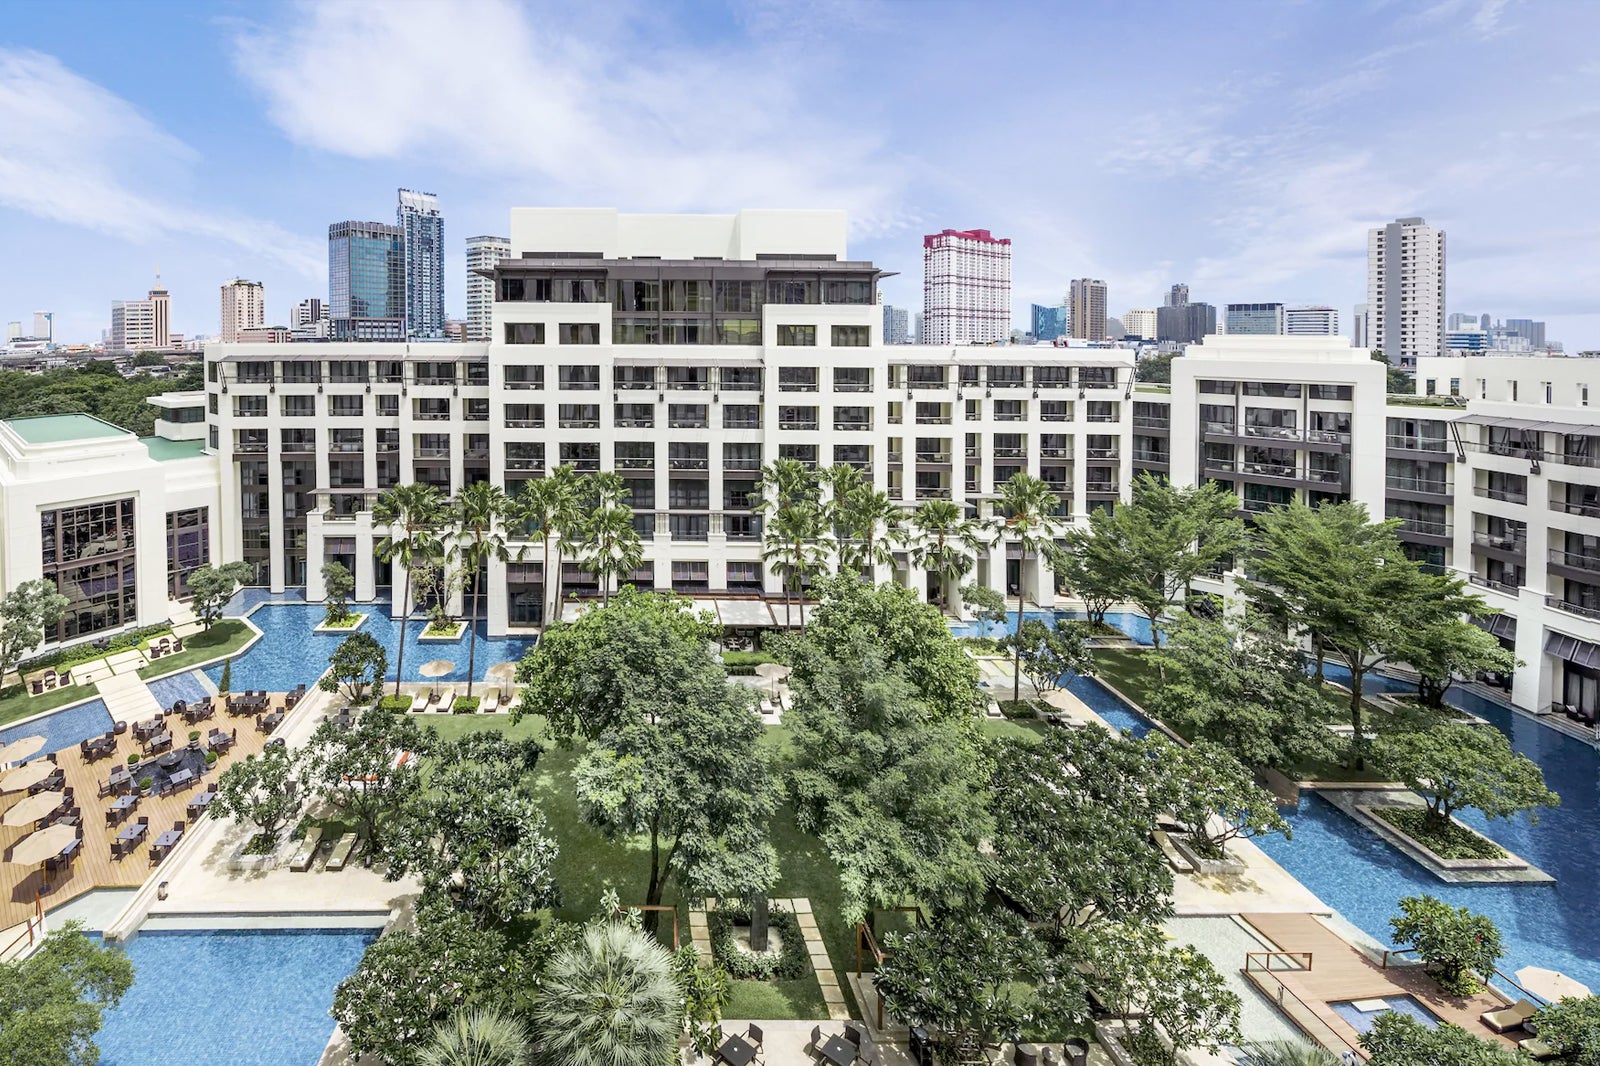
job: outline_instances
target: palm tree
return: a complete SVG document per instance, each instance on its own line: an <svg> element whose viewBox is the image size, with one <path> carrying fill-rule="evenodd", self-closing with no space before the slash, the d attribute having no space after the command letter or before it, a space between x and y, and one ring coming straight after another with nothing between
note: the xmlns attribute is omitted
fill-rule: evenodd
<svg viewBox="0 0 1600 1066"><path fill-rule="evenodd" d="M643 563L642 543L633 522L633 511L625 502L628 492L620 476L613 473L586 476L584 494L586 515L577 530L577 551L581 567L596 575L601 585L603 606L608 603L613 578L620 580L629 575Z"/></svg>
<svg viewBox="0 0 1600 1066"><path fill-rule="evenodd" d="M416 1052L419 1066L524 1066L529 1061L530 1045L529 1033L521 1022L490 1007L476 1007L458 1011L435 1028L432 1043Z"/></svg>
<svg viewBox="0 0 1600 1066"><path fill-rule="evenodd" d="M884 491L873 491L867 487L841 500L836 499L836 504L843 504L835 519L849 537L848 545L841 541L838 551L841 572L847 567L857 571L866 570L869 578L875 578L876 568L893 562L893 543L900 538L906 512Z"/></svg>
<svg viewBox="0 0 1600 1066"><path fill-rule="evenodd" d="M1331 1051L1298 1040L1282 1039L1248 1046L1244 1061L1250 1066L1340 1066L1341 1059Z"/></svg>
<svg viewBox="0 0 1600 1066"><path fill-rule="evenodd" d="M978 555L985 546L981 523L967 516L961 506L949 500L931 499L921 503L911 517L913 532L912 561L923 570L935 573L940 577L938 603L942 611L946 607L948 582L959 580L974 566Z"/></svg>
<svg viewBox="0 0 1600 1066"><path fill-rule="evenodd" d="M751 508L762 514L771 514L802 501L816 501L820 495L820 479L817 471L798 460L787 458L779 458L763 467L757 489L749 495Z"/></svg>
<svg viewBox="0 0 1600 1066"><path fill-rule="evenodd" d="M674 1066L678 1059L678 1038L682 1028L682 994L669 952L648 935L622 924L590 925L581 941L554 957L545 975L543 990L533 1010L536 1031L540 1034L539 1059L544 1066Z"/></svg>
<svg viewBox="0 0 1600 1066"><path fill-rule="evenodd" d="M827 520L822 506L814 500L800 499L787 507L777 510L765 527L762 560L772 564L784 578L785 626L790 624L791 593L798 589L801 593L801 629L805 625L803 589L806 577L823 569L826 563L828 552L825 542L827 535Z"/></svg>
<svg viewBox="0 0 1600 1066"><path fill-rule="evenodd" d="M438 531L444 520L444 502L437 488L424 482L392 487L380 495L373 508L373 521L376 526L388 529L388 534L374 547L378 558L385 562L399 561L405 573L400 609L400 630L396 664L395 694L398 695L403 668L406 628L411 609L411 571L415 563L437 553L440 547Z"/></svg>
<svg viewBox="0 0 1600 1066"><path fill-rule="evenodd" d="M999 529L1001 536L995 545L1003 552L1004 537L1009 536L1018 540L1021 550L1020 566L1025 566L1029 554L1039 555L1048 545L1052 545L1063 524L1058 516L1061 504L1060 498L1047 483L1020 470L1001 486L998 505L1004 517ZM1020 641L1013 640L1014 682L1013 702L1020 700ZM1017 616L1015 632L1020 633L1024 600L1022 576L1019 569L1017 589Z"/></svg>
<svg viewBox="0 0 1600 1066"><path fill-rule="evenodd" d="M543 545L542 594L544 609L541 613L541 621L547 621L552 585L551 568L551 540L568 521L575 508L575 473L570 465L564 464L553 469L548 477L526 481L514 501L516 518L530 536L537 534ZM557 564L560 559L558 545Z"/></svg>
<svg viewBox="0 0 1600 1066"><path fill-rule="evenodd" d="M469 607L469 666L466 695L471 698L475 666L476 630L480 598L479 587L483 568L490 560L507 561L511 557L503 524L511 510L510 499L500 487L487 482L476 482L463 489L457 498L455 512L455 544L453 551L460 559L468 580L471 600Z"/></svg>

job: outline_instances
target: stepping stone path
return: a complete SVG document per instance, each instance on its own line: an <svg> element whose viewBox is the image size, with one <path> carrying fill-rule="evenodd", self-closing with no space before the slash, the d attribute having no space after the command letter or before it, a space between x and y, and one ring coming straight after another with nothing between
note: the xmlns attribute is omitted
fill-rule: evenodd
<svg viewBox="0 0 1600 1066"><path fill-rule="evenodd" d="M775 898L770 901L772 908L787 910L795 915L831 1020L846 1020L851 1017L837 973L834 969L816 922L809 898ZM709 956L712 952L706 911L715 907L715 901L708 898L700 908L690 908L689 917L691 940L695 947Z"/></svg>

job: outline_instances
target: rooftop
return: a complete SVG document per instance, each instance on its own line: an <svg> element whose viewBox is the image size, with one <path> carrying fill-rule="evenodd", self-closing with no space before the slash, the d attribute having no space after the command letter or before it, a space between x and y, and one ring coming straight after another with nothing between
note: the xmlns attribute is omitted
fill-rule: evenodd
<svg viewBox="0 0 1600 1066"><path fill-rule="evenodd" d="M103 439L127 436L128 431L90 415L82 414L59 414L8 419L4 421L25 443L39 445L63 443L80 440Z"/></svg>
<svg viewBox="0 0 1600 1066"><path fill-rule="evenodd" d="M153 460L160 462L180 460L198 457L204 454L205 441L201 439L187 440L172 440L157 436L140 438Z"/></svg>

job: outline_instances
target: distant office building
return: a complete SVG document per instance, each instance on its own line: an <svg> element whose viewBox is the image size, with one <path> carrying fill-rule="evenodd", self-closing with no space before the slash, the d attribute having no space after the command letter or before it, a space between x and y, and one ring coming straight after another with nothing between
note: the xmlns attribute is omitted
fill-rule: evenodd
<svg viewBox="0 0 1600 1066"><path fill-rule="evenodd" d="M1365 302L1355 305L1352 321L1352 346L1359 348L1371 348L1370 337L1370 307Z"/></svg>
<svg viewBox="0 0 1600 1066"><path fill-rule="evenodd" d="M236 278L221 285L220 330L220 340L224 343L235 343L241 340L241 331L263 326L265 321L264 304L264 286L259 282Z"/></svg>
<svg viewBox="0 0 1600 1066"><path fill-rule="evenodd" d="M403 235L406 334L408 338L436 340L444 338L444 324L443 221L437 197L433 194L400 188L398 192L397 223Z"/></svg>
<svg viewBox="0 0 1600 1066"><path fill-rule="evenodd" d="M1157 339L1157 311L1153 307L1143 309L1132 309L1125 313L1123 320L1126 336L1152 341Z"/></svg>
<svg viewBox="0 0 1600 1066"><path fill-rule="evenodd" d="M1491 333L1479 327L1477 318L1473 315L1461 324L1461 328L1447 330L1445 336L1445 346L1450 353L1482 353L1491 350L1494 346Z"/></svg>
<svg viewBox="0 0 1600 1066"><path fill-rule="evenodd" d="M1183 345L1202 341L1205 337L1216 333L1216 308L1208 303L1190 303L1188 284L1178 283L1172 286L1167 297L1167 303L1157 310L1157 340Z"/></svg>
<svg viewBox="0 0 1600 1066"><path fill-rule="evenodd" d="M291 339L299 341L329 340L330 332L328 306L322 299L313 297L302 301L290 310L290 328Z"/></svg>
<svg viewBox="0 0 1600 1066"><path fill-rule="evenodd" d="M1454 331L1473 328L1488 329L1487 314L1481 317L1477 314L1460 313L1449 313L1447 320L1447 331Z"/></svg>
<svg viewBox="0 0 1600 1066"><path fill-rule="evenodd" d="M1166 306L1182 306L1189 303L1189 286L1185 283L1175 283L1171 287L1165 301Z"/></svg>
<svg viewBox="0 0 1600 1066"><path fill-rule="evenodd" d="M145 300L113 301L111 327L107 347L113 351L168 350L171 346L170 321L170 295L161 285L158 278L156 286L149 291Z"/></svg>
<svg viewBox="0 0 1600 1066"><path fill-rule="evenodd" d="M238 330L237 343L289 343L292 338L290 328L283 326L257 325Z"/></svg>
<svg viewBox="0 0 1600 1066"><path fill-rule="evenodd" d="M1291 336L1339 336L1339 316L1336 308L1324 305L1309 305L1307 306L1289 307L1284 309L1284 332Z"/></svg>
<svg viewBox="0 0 1600 1066"><path fill-rule="evenodd" d="M1281 335L1285 333L1284 305L1280 303L1231 303L1226 305L1225 316L1225 332L1229 335Z"/></svg>
<svg viewBox="0 0 1600 1066"><path fill-rule="evenodd" d="M988 230L978 229L961 231L948 229L924 237L924 332L920 342L937 345L984 344L1005 339L1009 333L1011 312L1011 239L994 237Z"/></svg>
<svg viewBox="0 0 1600 1066"><path fill-rule="evenodd" d="M1106 284L1103 280L1086 278L1071 280L1068 298L1069 316L1069 335L1075 338L1097 341L1106 338L1107 290Z"/></svg>
<svg viewBox="0 0 1600 1066"><path fill-rule="evenodd" d="M344 221L329 226L329 313L331 338L344 341L392 341L405 339L406 301L404 235L402 228L375 222Z"/></svg>
<svg viewBox="0 0 1600 1066"><path fill-rule="evenodd" d="M909 343L909 324L910 318L908 309L885 304L883 308L883 322L882 343L886 345L903 345Z"/></svg>
<svg viewBox="0 0 1600 1066"><path fill-rule="evenodd" d="M912 343L919 345L925 343L926 330L925 323L925 315L921 313L917 313L912 316Z"/></svg>
<svg viewBox="0 0 1600 1066"><path fill-rule="evenodd" d="M445 326L445 339L454 343L465 343L466 323L464 319L446 319Z"/></svg>
<svg viewBox="0 0 1600 1066"><path fill-rule="evenodd" d="M492 272L500 259L511 257L511 246L508 238L485 235L468 238L466 242L467 275L466 284L466 339L470 341L493 341L491 316L494 299Z"/></svg>
<svg viewBox="0 0 1600 1066"><path fill-rule="evenodd" d="M1067 308L1063 306L1048 306L1033 304L1031 308L1031 332L1038 342L1052 342L1067 335Z"/></svg>
<svg viewBox="0 0 1600 1066"><path fill-rule="evenodd" d="M1546 324L1542 321L1527 319L1506 319L1503 324L1506 331L1515 335L1525 338L1532 349L1542 349L1546 347Z"/></svg>
<svg viewBox="0 0 1600 1066"><path fill-rule="evenodd" d="M1107 317L1105 324L1105 335L1107 340L1114 341L1120 341L1126 337L1126 330L1122 321L1115 317Z"/></svg>
<svg viewBox="0 0 1600 1066"><path fill-rule="evenodd" d="M33 316L33 329L32 338L36 340L42 340L48 343L53 343L53 313L49 311L34 311Z"/></svg>
<svg viewBox="0 0 1600 1066"><path fill-rule="evenodd" d="M1444 352L1446 268L1445 232L1429 225L1421 217L1407 217L1369 230L1367 302L1370 308L1370 347L1384 352L1393 366L1414 370L1417 358L1436 357Z"/></svg>

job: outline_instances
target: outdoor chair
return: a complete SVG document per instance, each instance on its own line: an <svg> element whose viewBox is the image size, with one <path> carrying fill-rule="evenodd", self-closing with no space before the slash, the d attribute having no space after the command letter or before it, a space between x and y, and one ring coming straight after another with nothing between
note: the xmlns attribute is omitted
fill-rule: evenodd
<svg viewBox="0 0 1600 1066"><path fill-rule="evenodd" d="M321 843L322 830L319 826L309 829L301 843L292 856L289 866L291 871L298 872L305 872L309 870Z"/></svg>
<svg viewBox="0 0 1600 1066"><path fill-rule="evenodd" d="M1063 1053L1065 1061L1065 1066L1085 1066L1088 1054L1088 1042L1077 1037L1067 1040L1063 1045Z"/></svg>
<svg viewBox="0 0 1600 1066"><path fill-rule="evenodd" d="M1521 1028L1537 1013L1538 1007L1529 1000L1524 998L1509 1006L1495 1011L1486 1012L1480 1016L1480 1020L1496 1032L1501 1033Z"/></svg>
<svg viewBox="0 0 1600 1066"><path fill-rule="evenodd" d="M762 1049L763 1041L763 1032L760 1026L752 1023L748 1026L746 1038L752 1045L758 1049Z"/></svg>
<svg viewBox="0 0 1600 1066"><path fill-rule="evenodd" d="M860 1028L854 1023L847 1023L844 1034L847 1039L859 1048L861 1046L864 1034Z"/></svg>
<svg viewBox="0 0 1600 1066"><path fill-rule="evenodd" d="M1517 1047L1536 1061L1542 1061L1554 1058L1557 1054L1556 1049L1546 1042L1538 1037L1534 1036L1519 1041Z"/></svg>
<svg viewBox="0 0 1600 1066"><path fill-rule="evenodd" d="M817 1057L820 1053L820 1049L824 1039L820 1026L813 1026L811 1032L810 1041L805 1048L806 1054L811 1057Z"/></svg>
<svg viewBox="0 0 1600 1066"><path fill-rule="evenodd" d="M30 682L30 687L32 694L36 695L41 694L44 690L43 682L39 679L35 679Z"/></svg>
<svg viewBox="0 0 1600 1066"><path fill-rule="evenodd" d="M1037 1066L1038 1062L1038 1057L1036 1053L1032 1052L1026 1052L1019 1046L1014 1049L1013 1059L1015 1066Z"/></svg>
<svg viewBox="0 0 1600 1066"><path fill-rule="evenodd" d="M441 713L451 713L456 696L455 690L452 687L445 690L440 696L437 702L436 710Z"/></svg>
<svg viewBox="0 0 1600 1066"><path fill-rule="evenodd" d="M480 703L480 710L484 713L492 713L498 711L500 690L497 688L489 688L485 692Z"/></svg>
<svg viewBox="0 0 1600 1066"><path fill-rule="evenodd" d="M411 712L418 713L425 711L429 704L432 702L433 696L430 691L419 691L414 696L410 708Z"/></svg>
<svg viewBox="0 0 1600 1066"><path fill-rule="evenodd" d="M346 865L357 841L357 835L353 832L347 832L341 836L334 846L324 868L329 871L338 871L343 869Z"/></svg>

